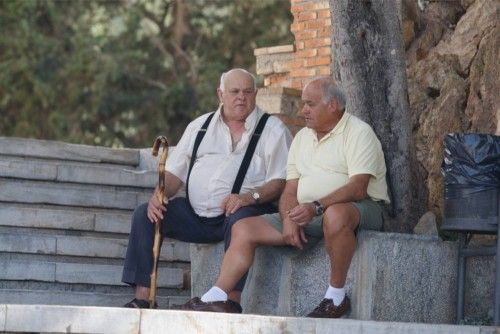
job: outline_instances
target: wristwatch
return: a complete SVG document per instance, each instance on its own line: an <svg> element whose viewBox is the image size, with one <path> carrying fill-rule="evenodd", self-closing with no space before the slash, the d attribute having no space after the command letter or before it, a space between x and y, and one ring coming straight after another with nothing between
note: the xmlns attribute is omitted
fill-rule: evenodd
<svg viewBox="0 0 500 334"><path fill-rule="evenodd" d="M251 193L252 198L255 200L256 204L259 204L260 202L260 194L256 191L255 191Z"/></svg>
<svg viewBox="0 0 500 334"><path fill-rule="evenodd" d="M315 206L316 212L316 216L318 216L324 213L324 208L319 201L313 201L313 203Z"/></svg>

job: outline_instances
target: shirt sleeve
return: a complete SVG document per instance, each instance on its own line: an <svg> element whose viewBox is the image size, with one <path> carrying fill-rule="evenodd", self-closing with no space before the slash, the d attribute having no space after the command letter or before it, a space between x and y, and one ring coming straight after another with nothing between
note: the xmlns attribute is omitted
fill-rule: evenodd
<svg viewBox="0 0 500 334"><path fill-rule="evenodd" d="M300 131L295 137L292 142L289 153L288 157L287 168L287 175L286 179L288 180L297 179L301 176L297 168L297 161L299 152L300 140Z"/></svg>
<svg viewBox="0 0 500 334"><path fill-rule="evenodd" d="M184 184L186 181L187 175L195 137L197 133L197 129L192 121L186 128L181 138L177 144L169 155L166 163L165 170L177 176Z"/></svg>
<svg viewBox="0 0 500 334"><path fill-rule="evenodd" d="M288 151L292 140L292 136L286 126L280 122L280 123L275 126L270 133L270 135L267 139L265 145L266 167L266 172L265 183L275 179L285 179L286 175L286 166Z"/></svg>
<svg viewBox="0 0 500 334"><path fill-rule="evenodd" d="M365 126L359 131L355 131L353 135L348 137L346 144L348 149L346 153L346 158L348 170L348 176L351 177L360 174L369 174L376 177L381 156L383 160L383 154L381 154L381 145L373 130L369 126Z"/></svg>

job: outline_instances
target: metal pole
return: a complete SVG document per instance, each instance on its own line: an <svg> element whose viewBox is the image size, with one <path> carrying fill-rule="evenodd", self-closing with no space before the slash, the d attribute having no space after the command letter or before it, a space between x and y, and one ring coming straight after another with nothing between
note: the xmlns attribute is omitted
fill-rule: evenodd
<svg viewBox="0 0 500 334"><path fill-rule="evenodd" d="M459 235L459 240L458 263L457 288L457 317L456 321L458 325L464 317L464 308L465 288L464 290L465 283L466 257L462 253L463 248L465 248L465 244L466 234L461 232Z"/></svg>

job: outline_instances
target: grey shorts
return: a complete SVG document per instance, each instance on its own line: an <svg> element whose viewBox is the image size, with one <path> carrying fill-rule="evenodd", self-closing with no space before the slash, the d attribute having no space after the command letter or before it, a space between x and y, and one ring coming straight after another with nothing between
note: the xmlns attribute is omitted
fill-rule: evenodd
<svg viewBox="0 0 500 334"><path fill-rule="evenodd" d="M352 203L360 213L360 222L357 229L372 230L381 230L383 225L383 219L381 206L376 202L370 199L366 199ZM323 230L322 225L323 215L313 217L313 221L304 227L305 234L316 238L323 238ZM280 232L282 232L282 221L279 213L272 214L268 214L261 216L273 227Z"/></svg>

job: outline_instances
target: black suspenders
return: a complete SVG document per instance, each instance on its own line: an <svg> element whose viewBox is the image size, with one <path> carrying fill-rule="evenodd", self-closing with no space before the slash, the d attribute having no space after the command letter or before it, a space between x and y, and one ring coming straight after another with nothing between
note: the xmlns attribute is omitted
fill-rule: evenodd
<svg viewBox="0 0 500 334"><path fill-rule="evenodd" d="M205 135L207 131L207 129L215 113L216 112L212 112L208 117L198 132L195 140L193 149L190 161L188 172L186 180L186 197L189 204L189 180L190 174L196 159L198 149L202 140Z"/></svg>
<svg viewBox="0 0 500 334"><path fill-rule="evenodd" d="M248 145L244 156L236 177L231 193L235 194L239 193L255 150L265 125L270 115L268 113L264 113L261 117L256 127ZM202 140L206 133L209 125L215 113L211 113L206 120L198 132L195 141L190 161L186 183L186 197L189 203L189 195L188 191L189 187L189 179L191 171L196 160L197 152Z"/></svg>
<svg viewBox="0 0 500 334"><path fill-rule="evenodd" d="M261 117L258 124L255 129L251 139L248 145L243 159L237 174L231 193L234 194L238 194L240 191L242 185L250 163L264 127L270 115L268 113L264 113Z"/></svg>

